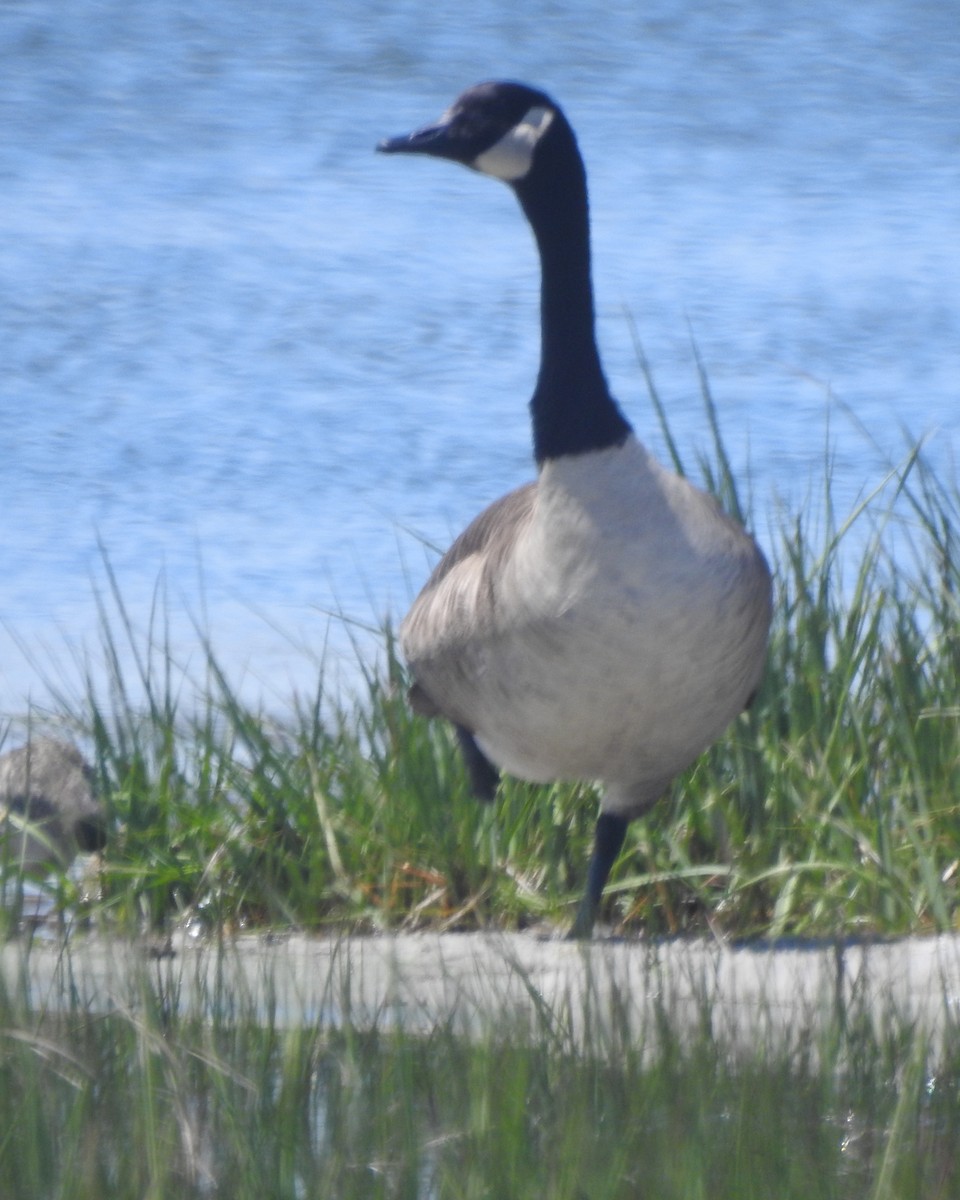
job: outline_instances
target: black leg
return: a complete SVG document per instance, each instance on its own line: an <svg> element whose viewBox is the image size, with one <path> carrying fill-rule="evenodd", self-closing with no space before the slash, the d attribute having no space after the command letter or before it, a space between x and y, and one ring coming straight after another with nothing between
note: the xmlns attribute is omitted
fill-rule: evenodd
<svg viewBox="0 0 960 1200"><path fill-rule="evenodd" d="M601 812L597 820L592 858L589 867L586 890L569 936L573 939L583 939L591 936L603 891L611 869L622 848L628 824L628 819L613 813Z"/></svg>
<svg viewBox="0 0 960 1200"><path fill-rule="evenodd" d="M459 745L468 773L472 791L476 798L486 803L491 802L494 798L499 781L500 772L481 751L472 733L462 726L455 725Z"/></svg>

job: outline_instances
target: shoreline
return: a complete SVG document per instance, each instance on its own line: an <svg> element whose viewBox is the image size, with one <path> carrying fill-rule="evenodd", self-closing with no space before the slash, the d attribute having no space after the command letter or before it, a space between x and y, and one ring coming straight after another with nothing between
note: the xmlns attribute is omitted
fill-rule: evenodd
<svg viewBox="0 0 960 1200"><path fill-rule="evenodd" d="M81 935L64 941L13 940L0 949L0 976L9 995L31 1010L49 1013L134 1011L152 999L199 1017L250 1017L288 1028L317 1024L426 1034L442 1025L470 1035L547 1023L574 1044L607 1028L648 1040L664 1016L692 1035L708 1026L712 1036L744 1050L764 1039L792 1043L825 1027L866 1013L881 1030L889 1020L924 1031L934 1045L960 1014L960 934L906 938L893 941L730 945L707 939L572 942L544 939L528 933L378 935L327 939L277 933L211 941L180 934L159 952L147 944Z"/></svg>

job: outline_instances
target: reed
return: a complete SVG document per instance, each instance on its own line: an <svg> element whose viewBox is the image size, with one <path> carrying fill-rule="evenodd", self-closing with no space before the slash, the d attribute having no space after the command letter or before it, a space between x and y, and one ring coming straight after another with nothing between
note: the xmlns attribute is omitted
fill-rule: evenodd
<svg viewBox="0 0 960 1200"><path fill-rule="evenodd" d="M945 1200L960 1191L960 1039L953 1023L935 1051L920 1029L868 1019L831 1020L789 1046L758 1037L736 1051L712 1034L709 1010L693 1033L664 1008L652 1029L636 1031L622 1012L623 1027L567 1045L556 1013L544 1011L522 1031L494 1012L487 1027L467 1039L444 1023L416 1034L390 1023L356 1026L347 1007L334 1026L253 1008L225 977L197 1004L178 1003L148 966L128 1002L95 1012L75 997L54 1012L30 1005L15 985L0 985L0 1194L21 1200L167 1197L238 1200L308 1196L435 1200L507 1196L514 1200L686 1200L776 1196L780 1200Z"/></svg>

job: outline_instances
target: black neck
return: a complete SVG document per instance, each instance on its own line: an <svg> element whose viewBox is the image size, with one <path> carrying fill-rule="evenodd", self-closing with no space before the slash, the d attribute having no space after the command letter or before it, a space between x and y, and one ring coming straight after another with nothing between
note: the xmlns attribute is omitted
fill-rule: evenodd
<svg viewBox="0 0 960 1200"><path fill-rule="evenodd" d="M610 393L600 362L595 336L590 257L588 202L584 168L571 130L565 121L550 133L538 150L538 159L532 174L514 185L523 208L533 229L541 258L541 365L531 405L535 457L538 463L565 455L578 454L622 444L631 429Z"/></svg>

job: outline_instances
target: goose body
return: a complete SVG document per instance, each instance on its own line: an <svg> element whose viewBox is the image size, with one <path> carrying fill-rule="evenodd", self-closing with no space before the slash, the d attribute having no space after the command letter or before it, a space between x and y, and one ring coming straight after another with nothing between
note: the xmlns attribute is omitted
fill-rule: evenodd
<svg viewBox="0 0 960 1200"><path fill-rule="evenodd" d="M102 805L94 794L92 769L74 745L54 738L34 737L25 745L0 756L0 871L6 867L42 874L56 866L65 869L79 852L92 852L102 849L106 843L106 818Z"/></svg>
<svg viewBox="0 0 960 1200"><path fill-rule="evenodd" d="M531 406L538 478L491 505L465 530L442 558L400 628L400 642L414 681L410 697L419 711L448 718L457 728L476 792L489 798L500 770L531 781L595 780L604 786L587 892L573 930L579 936L591 933L602 890L630 819L643 813L749 702L762 674L771 611L770 574L756 542L705 493L658 463L639 442L608 391L595 344L585 174L573 134L560 109L544 94L518 83L481 84L463 94L435 126L381 144L381 150L445 156L502 179L514 188L536 236L542 265L540 373Z"/></svg>
<svg viewBox="0 0 960 1200"><path fill-rule="evenodd" d="M595 779L607 784L604 807L634 817L658 798L671 778L720 734L755 689L765 638L763 622L745 608L744 580L765 584L752 542L708 497L662 468L632 436L624 446L545 462L536 486L510 494L509 524L504 511L485 515L491 536L455 563L444 560L400 628L401 645L417 683L442 713L473 733L484 755L506 772L527 780Z"/></svg>

